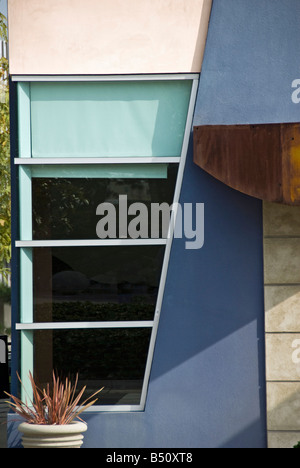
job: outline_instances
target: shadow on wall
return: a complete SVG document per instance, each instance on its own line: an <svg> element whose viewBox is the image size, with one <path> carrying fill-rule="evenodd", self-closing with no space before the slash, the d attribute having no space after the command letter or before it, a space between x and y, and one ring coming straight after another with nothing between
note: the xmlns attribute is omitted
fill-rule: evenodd
<svg viewBox="0 0 300 468"><path fill-rule="evenodd" d="M193 164L190 147L182 191L182 200L186 203L205 203L205 244L201 250L185 250L183 241L175 240L173 245L151 379L148 406L157 405L161 399L161 406L167 405L167 398L185 409L187 429L197 417L204 428L195 428L199 433L199 444L206 446L235 446L250 447L265 446L265 377L263 277L262 204L259 200L240 194L214 179ZM158 390L153 393L156 383L160 379L164 381L164 393Z"/></svg>
<svg viewBox="0 0 300 468"><path fill-rule="evenodd" d="M255 322L257 327L258 338L264 341L263 328L263 283L261 202L232 190L205 173L189 160L187 166L182 193L185 203L193 203L197 202L205 204L205 244L201 250L184 250L184 241L174 240L169 269L160 327L168 326L170 336L172 332L177 333L179 323L180 333L176 338L177 352L168 355L156 370L155 378L205 350L227 337Z"/></svg>

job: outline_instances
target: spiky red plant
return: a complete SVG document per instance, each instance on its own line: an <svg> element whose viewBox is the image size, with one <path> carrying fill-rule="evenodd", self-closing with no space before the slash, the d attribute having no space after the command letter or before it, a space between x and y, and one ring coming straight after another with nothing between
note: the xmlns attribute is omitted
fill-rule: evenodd
<svg viewBox="0 0 300 468"><path fill-rule="evenodd" d="M92 400L103 388L97 391L82 403L80 401L86 389L86 386L81 389L76 396L78 380L78 375L77 373L74 386L68 378L62 381L56 376L54 370L52 376L53 380L51 388L49 382L45 389L40 389L35 382L31 372L29 372L29 378L32 390L32 399L29 397L29 403L25 402L13 395L6 393L12 400L7 402L14 412L24 418L27 423L41 425L65 425L69 424L76 419L82 420L79 416L80 414L95 403L97 399ZM21 385L24 386L19 375L17 374Z"/></svg>

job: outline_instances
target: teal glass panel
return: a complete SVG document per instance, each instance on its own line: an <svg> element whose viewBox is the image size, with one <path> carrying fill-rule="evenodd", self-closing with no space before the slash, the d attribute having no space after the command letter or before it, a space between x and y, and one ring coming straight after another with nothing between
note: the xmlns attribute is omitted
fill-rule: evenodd
<svg viewBox="0 0 300 468"><path fill-rule="evenodd" d="M32 249L28 248L20 249L20 274L21 278L20 293L20 318L22 323L32 323L33 319L33 277L32 254Z"/></svg>
<svg viewBox="0 0 300 468"><path fill-rule="evenodd" d="M143 178L150 179L166 179L168 171L168 164L103 164L99 165L73 165L68 166L62 165L33 165L26 169L30 172L32 177L39 178L47 178L51 177L60 178L79 178L83 177L87 178L116 179L120 178L125 179L139 179Z"/></svg>
<svg viewBox="0 0 300 468"><path fill-rule="evenodd" d="M31 114L32 156L41 158L46 157L179 157L181 153L192 85L192 80L166 80L166 81L104 82L79 82L31 83Z"/></svg>
<svg viewBox="0 0 300 468"><path fill-rule="evenodd" d="M20 238L23 240L32 240L32 199L31 176L31 172L29 167L23 167L21 166L19 170L19 192L20 214Z"/></svg>
<svg viewBox="0 0 300 468"><path fill-rule="evenodd" d="M19 158L31 158L31 121L30 98L30 83L18 83L18 90L17 94L18 98L18 142Z"/></svg>
<svg viewBox="0 0 300 468"><path fill-rule="evenodd" d="M29 402L32 398L32 391L29 378L29 371L33 374L34 360L33 337L33 331L22 331L21 334L21 377L23 385L21 387L21 397L23 402Z"/></svg>

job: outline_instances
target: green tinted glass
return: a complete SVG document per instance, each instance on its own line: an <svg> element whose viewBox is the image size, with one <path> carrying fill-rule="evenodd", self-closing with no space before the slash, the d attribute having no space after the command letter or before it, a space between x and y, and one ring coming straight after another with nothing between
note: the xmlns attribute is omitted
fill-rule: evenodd
<svg viewBox="0 0 300 468"><path fill-rule="evenodd" d="M103 82L82 83L78 82L64 83L30 83L32 151L32 157L179 157L181 153L191 91L192 81L188 80L168 81Z"/></svg>

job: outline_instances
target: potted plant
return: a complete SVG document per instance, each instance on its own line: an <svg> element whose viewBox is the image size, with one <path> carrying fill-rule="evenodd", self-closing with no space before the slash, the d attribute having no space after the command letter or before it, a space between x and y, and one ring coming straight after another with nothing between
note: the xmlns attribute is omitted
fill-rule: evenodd
<svg viewBox="0 0 300 468"><path fill-rule="evenodd" d="M87 424L78 416L84 411L95 403L97 399L91 400L103 389L100 389L82 403L80 401L86 389L86 386L76 395L78 380L78 373L74 386L67 377L63 382L53 373L52 389L48 383L45 389L39 389L31 373L28 373L32 391L32 399L30 398L28 403L23 401L17 397L6 393L12 400L7 402L14 412L22 417L25 421L19 425L18 430L23 434L22 439L23 448L80 448L83 443L83 434L87 429ZM22 382L18 374L18 378L24 389Z"/></svg>

